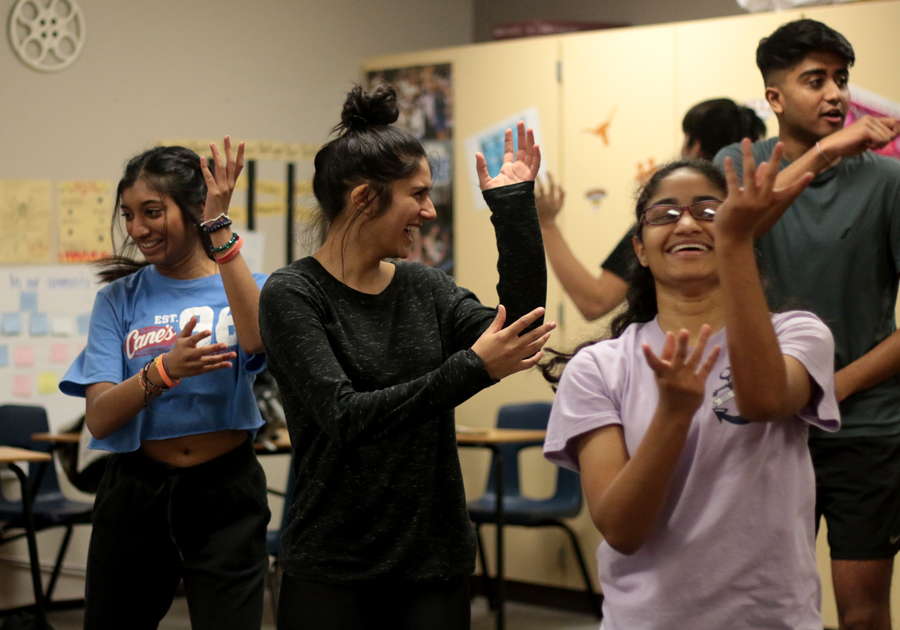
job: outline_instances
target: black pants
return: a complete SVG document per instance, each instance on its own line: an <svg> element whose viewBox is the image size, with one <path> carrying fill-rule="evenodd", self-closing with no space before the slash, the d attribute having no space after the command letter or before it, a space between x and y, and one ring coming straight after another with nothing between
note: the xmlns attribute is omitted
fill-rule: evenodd
<svg viewBox="0 0 900 630"><path fill-rule="evenodd" d="M371 628L390 628L394 630L466 630L470 628L471 616L468 577L461 577L445 581L419 582L391 579L368 580L345 585L326 584L293 578L285 574L282 580L279 602L278 630L367 630Z"/></svg>
<svg viewBox="0 0 900 630"><path fill-rule="evenodd" d="M183 579L193 629L259 629L261 625L265 577L267 569L266 528L270 515L267 505L265 476L249 440L232 451L201 465L182 469L155 462L140 451L112 456L96 497L87 568L85 630L127 629L132 630L155 629L170 607L178 582Z"/></svg>

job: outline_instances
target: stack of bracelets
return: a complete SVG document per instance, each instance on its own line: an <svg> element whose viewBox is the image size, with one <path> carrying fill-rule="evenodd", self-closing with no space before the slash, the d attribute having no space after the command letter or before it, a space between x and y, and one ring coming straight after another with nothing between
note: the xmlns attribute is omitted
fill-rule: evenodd
<svg viewBox="0 0 900 630"><path fill-rule="evenodd" d="M233 234L232 238L224 245L219 247L211 247L210 249L216 263L221 264L227 263L235 257L240 250L243 244L242 240L237 234ZM212 233L232 225L232 222L224 212L215 218L201 223L202 228L208 235ZM224 255L218 256L224 252Z"/></svg>
<svg viewBox="0 0 900 630"><path fill-rule="evenodd" d="M166 360L167 352L149 361L139 372L139 380L144 392L144 406L146 406L151 397L156 397L180 383L180 379L173 380L169 375ZM161 386L156 385L149 379L148 375L150 366L155 364L158 372L165 385Z"/></svg>

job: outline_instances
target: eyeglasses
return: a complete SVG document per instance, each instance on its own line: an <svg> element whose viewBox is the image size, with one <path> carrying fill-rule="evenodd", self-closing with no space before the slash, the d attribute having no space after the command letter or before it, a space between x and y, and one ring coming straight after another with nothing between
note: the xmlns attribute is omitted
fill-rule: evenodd
<svg viewBox="0 0 900 630"><path fill-rule="evenodd" d="M678 222L685 211L689 212L694 219L700 221L713 221L717 210L723 202L719 200L712 199L699 202L687 206L665 205L659 205L646 208L642 215L642 222L651 225L665 225Z"/></svg>

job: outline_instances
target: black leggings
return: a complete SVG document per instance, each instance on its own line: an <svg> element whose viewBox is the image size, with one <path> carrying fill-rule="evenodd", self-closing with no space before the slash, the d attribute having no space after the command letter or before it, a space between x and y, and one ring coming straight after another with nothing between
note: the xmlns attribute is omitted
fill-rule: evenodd
<svg viewBox="0 0 900 630"><path fill-rule="evenodd" d="M139 451L111 456L95 502L87 571L85 630L154 630L168 611L180 579L184 582L193 630L251 630L260 628L263 609L264 581L267 569L266 526L270 515L266 502L266 478L248 440L232 451L206 463L187 468L177 468L154 461Z"/></svg>
<svg viewBox="0 0 900 630"><path fill-rule="evenodd" d="M378 579L338 585L314 582L291 577L284 574L279 599L278 630L351 630L375 628L391 628L395 630L469 630L471 617L468 577L461 577L443 581L421 582L393 579Z"/></svg>

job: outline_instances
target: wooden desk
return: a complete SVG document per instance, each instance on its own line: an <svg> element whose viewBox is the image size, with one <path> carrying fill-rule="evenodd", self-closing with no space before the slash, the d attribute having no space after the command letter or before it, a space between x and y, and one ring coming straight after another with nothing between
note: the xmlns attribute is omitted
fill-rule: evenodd
<svg viewBox="0 0 900 630"><path fill-rule="evenodd" d="M536 445L542 444L546 436L546 430L495 429L488 429L483 431L457 432L457 442L459 447L483 447L491 450L495 467L496 487L496 509L495 513L496 539L496 562L497 566L496 585L497 608L496 615L496 629L505 630L505 590L504 567L504 542L503 531L505 523L504 498L504 464L502 452L499 447L504 444L517 443L532 443ZM485 580L490 579L485 568Z"/></svg>
<svg viewBox="0 0 900 630"><path fill-rule="evenodd" d="M68 433L35 433L31 435L32 441L43 442L49 442L53 444L80 444L80 434L70 432Z"/></svg>
<svg viewBox="0 0 900 630"><path fill-rule="evenodd" d="M265 442L254 442L254 448L258 455L289 453L291 452L291 446L290 437L287 429L283 428L278 430L273 439Z"/></svg>
<svg viewBox="0 0 900 630"><path fill-rule="evenodd" d="M38 629L42 630L46 628L46 614L44 604L39 561L32 507L33 495L33 490L26 474L19 466L19 462L46 464L52 462L52 456L48 453L36 452L14 447L0 446L0 465L6 465L18 478L20 483L27 541L28 545L34 593Z"/></svg>

